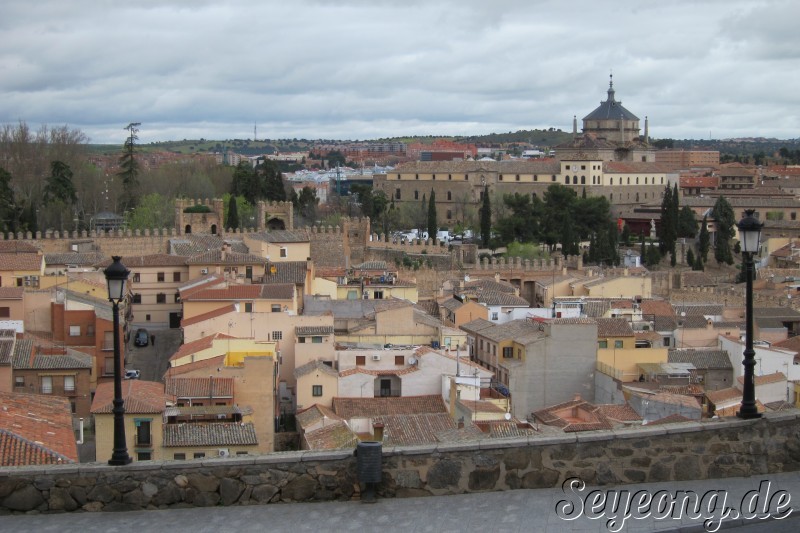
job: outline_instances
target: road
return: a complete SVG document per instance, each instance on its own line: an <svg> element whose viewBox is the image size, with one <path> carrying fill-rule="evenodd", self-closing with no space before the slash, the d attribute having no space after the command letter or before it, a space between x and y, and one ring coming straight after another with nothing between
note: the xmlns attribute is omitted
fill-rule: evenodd
<svg viewBox="0 0 800 533"><path fill-rule="evenodd" d="M160 381L168 367L169 358L177 350L181 343L181 329L148 329L148 333L155 336L155 347L151 342L145 347L138 347L133 344L134 334L126 345L126 369L136 369L141 371L140 379L150 381Z"/></svg>

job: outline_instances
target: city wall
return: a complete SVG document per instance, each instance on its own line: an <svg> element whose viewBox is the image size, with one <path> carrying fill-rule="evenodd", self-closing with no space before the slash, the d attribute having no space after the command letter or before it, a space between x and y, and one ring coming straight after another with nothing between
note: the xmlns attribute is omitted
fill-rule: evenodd
<svg viewBox="0 0 800 533"><path fill-rule="evenodd" d="M577 475L591 486L752 476L800 470L800 410L766 414L762 419L745 421L734 418L610 431L600 431L515 439L490 440L409 447L386 447L383 451L382 480L377 491L380 497L406 497L517 489L559 487L567 479ZM197 461L136 462L122 467L92 464L0 468L0 514L15 512L111 511L223 505L242 505L352 499L360 494L352 448L348 450L285 452L253 457L239 457Z"/></svg>

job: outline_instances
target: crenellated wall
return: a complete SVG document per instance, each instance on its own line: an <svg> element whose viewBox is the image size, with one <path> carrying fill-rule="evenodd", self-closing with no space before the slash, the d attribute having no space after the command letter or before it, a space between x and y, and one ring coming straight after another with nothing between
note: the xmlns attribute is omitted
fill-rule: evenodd
<svg viewBox="0 0 800 533"><path fill-rule="evenodd" d="M753 476L800 470L800 411L790 410L747 421L734 418L632 428L512 439L492 439L407 447L387 447L383 448L382 479L377 492L383 498L558 487L568 478L578 476L588 484L599 486ZM136 462L122 467L93 464L0 468L0 514L18 512L111 511L332 500L349 500L360 492L352 449L325 451L286 452L250 457L236 457L197 461Z"/></svg>

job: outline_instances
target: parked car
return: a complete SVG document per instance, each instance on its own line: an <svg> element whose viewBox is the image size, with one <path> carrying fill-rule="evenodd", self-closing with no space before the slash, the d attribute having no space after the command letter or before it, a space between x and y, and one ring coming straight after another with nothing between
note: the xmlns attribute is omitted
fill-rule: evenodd
<svg viewBox="0 0 800 533"><path fill-rule="evenodd" d="M143 328L139 328L136 332L134 339L135 346L143 347L148 346L150 337L147 330Z"/></svg>
<svg viewBox="0 0 800 533"><path fill-rule="evenodd" d="M130 369L132 370L125 370L125 372L124 379L139 379L140 375L140 371L138 370Z"/></svg>

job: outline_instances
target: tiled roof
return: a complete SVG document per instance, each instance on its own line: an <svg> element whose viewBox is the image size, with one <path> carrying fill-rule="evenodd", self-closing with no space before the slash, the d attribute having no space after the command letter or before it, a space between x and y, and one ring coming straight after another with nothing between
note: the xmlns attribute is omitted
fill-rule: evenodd
<svg viewBox="0 0 800 533"><path fill-rule="evenodd" d="M227 283L220 274L211 273L195 279L190 280L178 287L182 299L186 299L195 293L203 290L216 287Z"/></svg>
<svg viewBox="0 0 800 533"><path fill-rule="evenodd" d="M670 302L663 300L644 299L641 303L641 309L643 314L650 314L660 316L675 317L675 312Z"/></svg>
<svg viewBox="0 0 800 533"><path fill-rule="evenodd" d="M572 432L587 431L603 429L611 429L613 425L600 410L599 407L579 398L542 409L534 412L533 415L544 424L563 428L564 432ZM562 418L556 414L566 408L573 409L577 408L585 412L586 419L570 418L568 419Z"/></svg>
<svg viewBox="0 0 800 533"><path fill-rule="evenodd" d="M56 354L36 353L33 349L33 339L17 340L14 356L13 367L15 370L32 369L42 370L47 369L93 369L93 360L91 355L73 350L67 350L67 353L61 354Z"/></svg>
<svg viewBox="0 0 800 533"><path fill-rule="evenodd" d="M690 271L682 274L682 287L712 287L717 285L717 282L710 276L704 272Z"/></svg>
<svg viewBox="0 0 800 533"><path fill-rule="evenodd" d="M310 240L307 230L270 230L265 232L260 232L248 234L248 238L270 243L296 243L309 242Z"/></svg>
<svg viewBox="0 0 800 533"><path fill-rule="evenodd" d="M487 329L492 328L496 325L495 324L483 318L479 318L461 325L460 328L468 333L478 334Z"/></svg>
<svg viewBox="0 0 800 533"><path fill-rule="evenodd" d="M75 437L72 427L72 417L70 404L67 398L55 396L0 392L0 459L0 466L42 465L78 462L78 455Z"/></svg>
<svg viewBox="0 0 800 533"><path fill-rule="evenodd" d="M517 438L530 436L535 433L535 430L527 424L522 423L516 420L492 420L490 421L476 421L474 424L484 433L488 433L489 438Z"/></svg>
<svg viewBox="0 0 800 533"><path fill-rule="evenodd" d="M373 423L383 423L385 440L388 445L411 446L437 442L436 434L445 431L454 429L458 426L449 413L423 413L423 414L389 415L377 416L373 418Z"/></svg>
<svg viewBox="0 0 800 533"><path fill-rule="evenodd" d="M264 278L265 284L283 284L288 283L298 285L304 285L306 280L306 276L308 265L306 261L290 261L286 262L274 262L270 264L276 268L275 274L267 273Z"/></svg>
<svg viewBox="0 0 800 533"><path fill-rule="evenodd" d="M0 253L38 253L39 249L32 245L23 241L11 240L0 240Z"/></svg>
<svg viewBox="0 0 800 533"><path fill-rule="evenodd" d="M320 371L329 375L338 377L339 373L329 365L324 364L322 360L314 360L295 368L294 373L295 379L315 371Z"/></svg>
<svg viewBox="0 0 800 533"><path fill-rule="evenodd" d="M24 287L0 287L0 299L22 299L24 292Z"/></svg>
<svg viewBox="0 0 800 533"><path fill-rule="evenodd" d="M360 366L359 366L338 372L339 377L346 377L358 374L363 374L375 376L401 376L410 374L419 371L418 366L409 366L399 369L370 369Z"/></svg>
<svg viewBox="0 0 800 533"><path fill-rule="evenodd" d="M354 265L351 267L355 270L369 270L384 271L388 270L386 261L367 261L360 264Z"/></svg>
<svg viewBox="0 0 800 533"><path fill-rule="evenodd" d="M618 422L633 422L642 420L637 412L628 404L601 404L597 406L599 411L610 420Z"/></svg>
<svg viewBox="0 0 800 533"><path fill-rule="evenodd" d="M230 251L223 254L222 250L213 250L195 255L186 260L186 264L193 265L217 264L236 265L263 265L266 260L262 257L254 254L246 253L241 253Z"/></svg>
<svg viewBox="0 0 800 533"><path fill-rule="evenodd" d="M307 408L297 412L295 417L298 424L301 429L307 428L325 419L336 420L341 420L341 418L333 412L333 410L325 406L319 404L315 404Z"/></svg>
<svg viewBox="0 0 800 533"><path fill-rule="evenodd" d="M170 357L170 361L176 360L186 356L213 347L213 340L220 339L234 338L234 337L218 332L188 343L182 344L176 352Z"/></svg>
<svg viewBox="0 0 800 533"><path fill-rule="evenodd" d="M708 326L708 319L702 316L698 315L689 316L677 318L678 326L688 329L706 329Z"/></svg>
<svg viewBox="0 0 800 533"><path fill-rule="evenodd" d="M303 436L310 450L320 450L350 448L355 448L359 440L357 436L343 420L336 420L315 431L305 433Z"/></svg>
<svg viewBox="0 0 800 533"><path fill-rule="evenodd" d="M167 254L150 254L152 255L129 256L125 256L121 258L121 263L130 269L150 267L169 266L182 266L186 265L186 258ZM112 259L108 258L94 265L99 268L106 268L112 263Z"/></svg>
<svg viewBox="0 0 800 533"><path fill-rule="evenodd" d="M338 319L363 319L361 318L373 319L377 313L389 310L407 307L413 307L412 303L406 300L394 298L379 300L365 300L361 299L355 300L332 300L323 298L307 297L304 301L305 305L304 314L311 316L316 316L333 314Z"/></svg>
<svg viewBox="0 0 800 533"><path fill-rule="evenodd" d="M174 401L174 397L166 394L162 383L133 379L124 381L122 385L122 395L124 402L125 412L131 414L158 414L163 412L168 401ZM97 414L108 414L112 413L114 393L114 382L105 382L98 384L90 412Z"/></svg>
<svg viewBox="0 0 800 533"><path fill-rule="evenodd" d="M0 271L37 271L41 270L42 264L44 257L40 255L31 253L0 253Z"/></svg>
<svg viewBox="0 0 800 533"><path fill-rule="evenodd" d="M2 337L0 340L0 365L6 366L12 363L16 352L15 349L16 342L14 337ZM3 333L9 331L13 332L13 330L2 330Z"/></svg>
<svg viewBox="0 0 800 533"><path fill-rule="evenodd" d="M775 318L788 321L800 321L800 313L792 308L782 307L757 307L753 309L755 318Z"/></svg>
<svg viewBox="0 0 800 533"><path fill-rule="evenodd" d="M442 307L452 312L454 312L458 309L464 305L464 303L454 298L449 298L441 303Z"/></svg>
<svg viewBox="0 0 800 533"><path fill-rule="evenodd" d="M706 391L706 396L708 400L715 404L720 404L737 399L741 399L742 395L742 391L733 387L712 391Z"/></svg>
<svg viewBox="0 0 800 533"><path fill-rule="evenodd" d="M551 324L556 325L591 325L596 324L596 319L583 317L578 317L574 318L558 318L547 321Z"/></svg>
<svg viewBox="0 0 800 533"><path fill-rule="evenodd" d="M218 356L213 357L178 366L170 366L165 373L165 377L173 377L194 372L200 370L220 368L225 365L226 353Z"/></svg>
<svg viewBox="0 0 800 533"><path fill-rule="evenodd" d="M163 447L216 446L254 446L259 443L253 423L240 423L216 422L214 423L189 423L167 424L163 426Z"/></svg>
<svg viewBox="0 0 800 533"><path fill-rule="evenodd" d="M212 415L225 415L229 416L240 415L253 415L253 407L247 406L242 407L235 405L195 405L171 406L164 409L164 417L176 416L174 417L185 416Z"/></svg>
<svg viewBox="0 0 800 533"><path fill-rule="evenodd" d="M241 253L249 253L249 250L242 240L236 240L224 239L218 236L210 235L197 235L191 234L178 238L173 238L169 240L169 250L171 255L186 256L193 256L207 251L221 249L225 243L230 244L232 252Z"/></svg>
<svg viewBox="0 0 800 533"><path fill-rule="evenodd" d="M698 369L732 369L732 367L727 350L680 350L670 349L668 353L668 363L691 363Z"/></svg>
<svg viewBox="0 0 800 533"><path fill-rule="evenodd" d="M335 397L332 402L334 412L343 418L348 420L354 418L372 418L377 416L409 414L436 413L443 413L448 411L440 395L429 395L427 396L391 397L381 398L349 398Z"/></svg>
<svg viewBox="0 0 800 533"><path fill-rule="evenodd" d="M515 339L527 334L538 334L540 331L539 324L523 319L518 319L507 322L503 324L498 324L491 328L484 329L479 332L480 335L492 341L498 342L509 339Z"/></svg>
<svg viewBox="0 0 800 533"><path fill-rule="evenodd" d="M597 322L598 330L597 334L599 338L604 337L631 337L635 335L629 321L624 318L596 318L595 321Z"/></svg>
<svg viewBox="0 0 800 533"><path fill-rule="evenodd" d="M59 265L66 265L87 266L96 264L103 260L104 256L101 252L74 253L59 253L45 254L45 262L48 267L51 267Z"/></svg>
<svg viewBox="0 0 800 533"><path fill-rule="evenodd" d="M204 313L195 316L190 318L181 320L181 327L186 327L192 325L217 317L233 312L235 312L236 308L234 304L229 305Z"/></svg>
<svg viewBox="0 0 800 533"><path fill-rule="evenodd" d="M462 292L472 292L476 293L484 291L500 292L512 294L516 294L516 288L510 283L502 281L497 281L493 279L476 279L464 283L462 287Z"/></svg>
<svg viewBox="0 0 800 533"><path fill-rule="evenodd" d="M691 419L679 414L672 414L665 417L656 420L648 422L647 425L661 425L666 424L688 422L693 420Z"/></svg>
<svg viewBox="0 0 800 533"><path fill-rule="evenodd" d="M218 300L254 300L260 298L262 286L249 284L232 284L225 288L206 289L202 290L182 299L184 301Z"/></svg>
<svg viewBox="0 0 800 533"><path fill-rule="evenodd" d="M262 290L260 296L261 299L277 300L292 300L295 295L295 285L291 283L277 283L275 284L269 284L261 285Z"/></svg>
<svg viewBox="0 0 800 533"><path fill-rule="evenodd" d="M309 336L330 335L334 333L334 329L333 326L296 326L295 331L296 336Z"/></svg>
<svg viewBox="0 0 800 533"><path fill-rule="evenodd" d="M495 291L484 290L475 295L475 299L480 303L490 306L503 306L526 307L530 307L530 303L523 298L510 293Z"/></svg>
<svg viewBox="0 0 800 533"><path fill-rule="evenodd" d="M475 161L462 161L432 162L419 161L407 162L399 165L395 171L389 171L388 174L431 173L441 174L446 173L466 173L493 172L529 174L535 173L544 174L560 174L560 162L553 159L539 160Z"/></svg>
<svg viewBox="0 0 800 533"><path fill-rule="evenodd" d="M785 382L787 379L783 372L776 372L771 374L756 376L754 376L754 384L757 386L770 384L775 383ZM740 376L736 378L740 384L744 384L744 376Z"/></svg>
<svg viewBox="0 0 800 533"><path fill-rule="evenodd" d="M697 305L685 304L673 304L674 311L679 317L681 313L686 313L686 316L719 316L723 314L723 305L719 304L701 304Z"/></svg>
<svg viewBox="0 0 800 533"><path fill-rule="evenodd" d="M233 378L217 378L211 377L205 378L178 378L172 377L166 379L166 393L179 399L186 398L232 398L234 394L234 382Z"/></svg>

